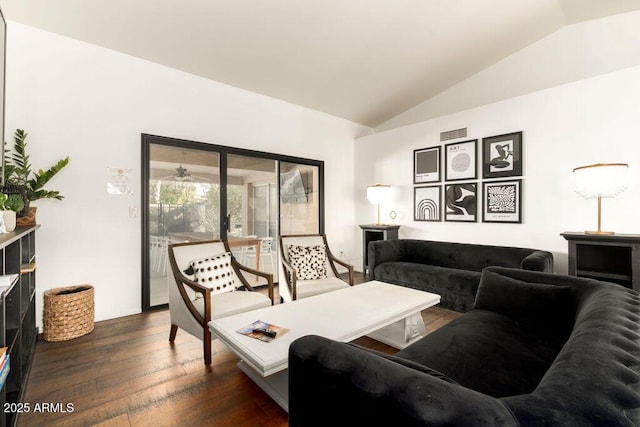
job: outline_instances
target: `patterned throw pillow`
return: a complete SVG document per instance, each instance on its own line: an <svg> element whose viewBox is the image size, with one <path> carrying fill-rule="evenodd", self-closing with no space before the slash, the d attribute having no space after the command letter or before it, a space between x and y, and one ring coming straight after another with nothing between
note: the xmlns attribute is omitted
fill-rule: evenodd
<svg viewBox="0 0 640 427"><path fill-rule="evenodd" d="M293 268L295 268L299 279L304 280L313 280L327 277L326 264L326 248L324 244L320 245L314 246L303 246L291 245L288 247L289 257L289 261Z"/></svg>
<svg viewBox="0 0 640 427"><path fill-rule="evenodd" d="M233 268L231 264L231 254L227 252L201 259L192 261L190 265L193 271L193 280L198 283L210 288L213 294L218 294L234 290L238 287L236 283Z"/></svg>

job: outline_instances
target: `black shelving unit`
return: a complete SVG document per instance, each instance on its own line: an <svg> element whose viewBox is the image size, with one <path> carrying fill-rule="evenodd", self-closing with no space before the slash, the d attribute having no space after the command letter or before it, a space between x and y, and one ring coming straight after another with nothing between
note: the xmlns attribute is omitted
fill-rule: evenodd
<svg viewBox="0 0 640 427"><path fill-rule="evenodd" d="M570 275L612 282L640 291L640 235L624 234L613 234L613 235L566 232L561 234L568 242L568 252L569 256L568 271Z"/></svg>
<svg viewBox="0 0 640 427"><path fill-rule="evenodd" d="M17 414L11 411L12 404L22 402L23 396L34 351L37 337L37 331L35 319L35 291L36 285L35 232L38 226L17 228L12 232L5 234L0 234L0 274L6 276L15 275L13 280L5 287L0 287L0 347L7 347L10 358L10 370L6 380L0 392L0 403L3 409L0 413L0 427L16 425Z"/></svg>
<svg viewBox="0 0 640 427"><path fill-rule="evenodd" d="M398 231L401 225L360 225L360 227L363 231L363 273L367 275L368 261L368 245L370 241L385 240L398 240Z"/></svg>

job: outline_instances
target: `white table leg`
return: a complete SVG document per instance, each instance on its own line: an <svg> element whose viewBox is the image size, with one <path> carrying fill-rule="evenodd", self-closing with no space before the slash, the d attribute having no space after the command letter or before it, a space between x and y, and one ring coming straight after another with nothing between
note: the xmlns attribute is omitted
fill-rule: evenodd
<svg viewBox="0 0 640 427"><path fill-rule="evenodd" d="M237 365L240 369L280 406L288 413L288 369L283 370L267 377L263 377L248 365L241 360Z"/></svg>
<svg viewBox="0 0 640 427"><path fill-rule="evenodd" d="M422 316L420 311L404 319L398 321L367 335L371 338L384 343L398 349L402 349L414 342L422 337L426 330Z"/></svg>

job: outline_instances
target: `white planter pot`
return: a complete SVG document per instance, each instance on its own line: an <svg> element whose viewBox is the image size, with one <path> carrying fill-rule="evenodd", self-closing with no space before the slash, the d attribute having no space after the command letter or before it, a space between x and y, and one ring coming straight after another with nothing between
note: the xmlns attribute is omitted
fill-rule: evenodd
<svg viewBox="0 0 640 427"><path fill-rule="evenodd" d="M3 210L2 213L6 230L6 231L10 232L14 230L16 227L16 212L8 210Z"/></svg>

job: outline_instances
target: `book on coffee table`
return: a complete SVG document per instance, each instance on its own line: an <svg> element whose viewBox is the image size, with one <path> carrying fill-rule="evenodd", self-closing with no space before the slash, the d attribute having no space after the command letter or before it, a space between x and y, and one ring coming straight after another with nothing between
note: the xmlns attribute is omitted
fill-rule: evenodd
<svg viewBox="0 0 640 427"><path fill-rule="evenodd" d="M236 332L265 342L269 342L284 334L290 330L285 328L275 325L259 320L257 320L249 325L237 330Z"/></svg>

